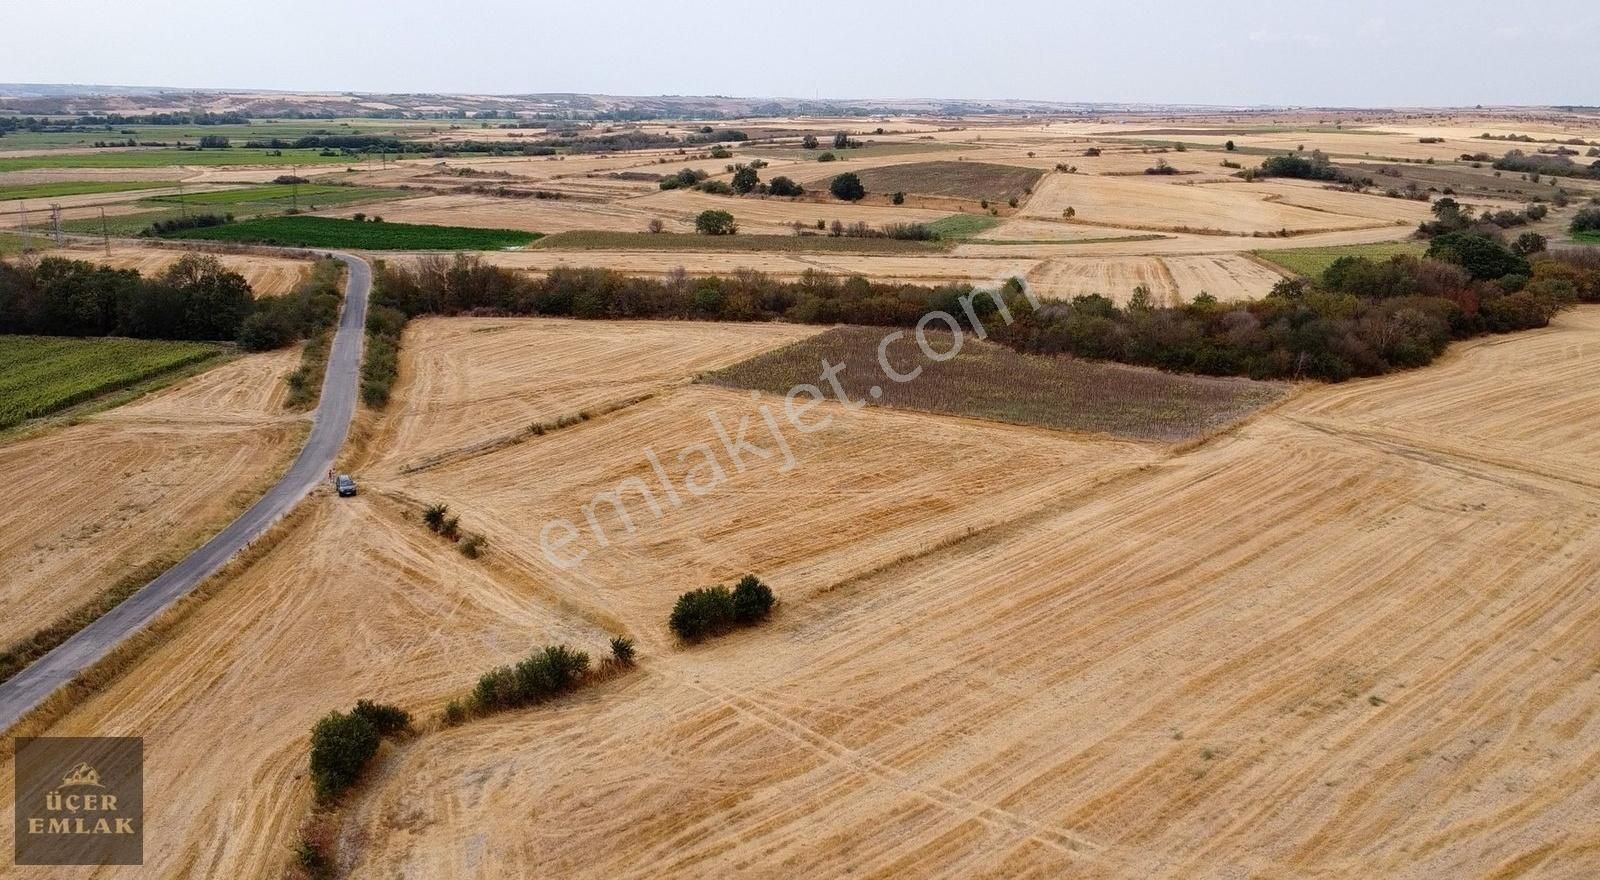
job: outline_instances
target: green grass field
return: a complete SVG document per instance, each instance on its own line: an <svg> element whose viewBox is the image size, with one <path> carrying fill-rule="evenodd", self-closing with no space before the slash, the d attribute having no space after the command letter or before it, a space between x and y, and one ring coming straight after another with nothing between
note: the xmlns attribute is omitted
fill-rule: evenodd
<svg viewBox="0 0 1600 880"><path fill-rule="evenodd" d="M83 153L66 153L17 157L0 157L0 172L60 168L148 168L178 166L276 165L280 166L334 164L356 165L363 161L362 156L322 156L318 150L281 150L279 155L272 155L273 151L234 148L205 150L151 149L130 148L118 151Z"/></svg>
<svg viewBox="0 0 1600 880"><path fill-rule="evenodd" d="M168 209L112 216L108 215L104 222L104 231L111 236L127 237L136 236L155 221L175 219L184 215L186 210L175 207ZM99 216L62 221L62 229L69 233L92 235L102 234L102 222ZM186 213L205 213L190 208Z"/></svg>
<svg viewBox="0 0 1600 880"><path fill-rule="evenodd" d="M943 239L954 240L969 238L993 228L1001 222L997 217L980 214L954 214L926 224Z"/></svg>
<svg viewBox="0 0 1600 880"><path fill-rule="evenodd" d="M1572 236L1575 241L1590 243L1600 243L1600 231L1588 231L1586 232L1573 233Z"/></svg>
<svg viewBox="0 0 1600 880"><path fill-rule="evenodd" d="M59 182L10 186L0 186L0 201L19 199L47 199L75 195L130 191L174 186L173 181L67 181Z"/></svg>
<svg viewBox="0 0 1600 880"><path fill-rule="evenodd" d="M184 194L181 198L175 194L156 196L143 200L145 204L165 206L184 204L205 211L221 210L236 213L264 213L285 210L295 206L308 210L346 204L396 198L409 195L404 191L356 186L302 185L298 186L275 184Z"/></svg>
<svg viewBox="0 0 1600 880"><path fill-rule="evenodd" d="M81 339L54 337L0 336L0 430L153 377L218 356L224 350L218 346L200 343L121 339Z"/></svg>
<svg viewBox="0 0 1600 880"><path fill-rule="evenodd" d="M661 234L595 231L570 231L545 236L535 247L542 249L676 251L771 252L838 252L872 254L896 254L936 252L947 248L949 243L847 237L744 234L716 236L693 234Z"/></svg>
<svg viewBox="0 0 1600 880"><path fill-rule="evenodd" d="M343 248L371 250L493 250L526 245L540 238L539 234L516 230L392 223L377 223L335 218L297 215L262 218L208 228L185 230L167 237L185 239L267 244L294 247Z"/></svg>
<svg viewBox="0 0 1600 880"><path fill-rule="evenodd" d="M1255 255L1296 273L1312 277L1319 277L1334 261L1345 256L1363 257L1376 260L1382 260L1398 255L1421 256L1427 249L1425 242L1401 241L1370 244L1312 248L1254 251Z"/></svg>
<svg viewBox="0 0 1600 880"><path fill-rule="evenodd" d="M141 125L111 126L71 132L10 132L0 139L0 149L33 149L67 147L91 147L95 142L123 141L130 137L137 141L174 143L180 140L192 144L207 134L228 137L239 147L247 140L276 138L291 140L310 135L392 135L401 139L424 136L433 131L446 131L451 127L449 122L437 120L395 120L352 118L348 119L255 119L246 124L212 125Z"/></svg>

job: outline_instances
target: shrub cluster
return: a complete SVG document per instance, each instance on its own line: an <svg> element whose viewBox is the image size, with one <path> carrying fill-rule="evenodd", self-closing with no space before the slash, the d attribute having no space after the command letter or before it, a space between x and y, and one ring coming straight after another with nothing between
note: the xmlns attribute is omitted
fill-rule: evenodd
<svg viewBox="0 0 1600 880"><path fill-rule="evenodd" d="M1600 231L1600 207L1585 207L1578 210L1571 221L1569 228L1571 233L1594 232Z"/></svg>
<svg viewBox="0 0 1600 880"><path fill-rule="evenodd" d="M317 798L325 802L336 798L359 780L360 776L377 752L382 738L399 734L410 728L411 716L397 707L360 700L350 713L330 712L314 725L311 736L310 771Z"/></svg>
<svg viewBox="0 0 1600 880"><path fill-rule="evenodd" d="M238 336L240 346L249 351L262 351L284 347L298 340L313 338L331 329L337 320L342 297L340 289L341 265L337 260L322 260L315 265L309 278L286 295L260 298L249 316L242 323Z"/></svg>
<svg viewBox="0 0 1600 880"><path fill-rule="evenodd" d="M231 213L226 214L203 213L177 217L152 223L138 234L142 237L159 237L185 230L216 227L233 222L234 217Z"/></svg>
<svg viewBox="0 0 1600 880"><path fill-rule="evenodd" d="M776 601L770 588L753 575L745 575L732 590L720 585L689 591L679 597L669 618L669 625L681 639L692 642L728 631L734 627L754 625L768 617Z"/></svg>

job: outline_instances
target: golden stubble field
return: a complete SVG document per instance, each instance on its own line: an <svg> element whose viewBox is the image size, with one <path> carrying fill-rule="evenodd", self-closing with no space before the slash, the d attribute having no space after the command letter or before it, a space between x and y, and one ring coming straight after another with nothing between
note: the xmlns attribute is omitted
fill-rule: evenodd
<svg viewBox="0 0 1600 880"><path fill-rule="evenodd" d="M6 475L11 501L0 512L0 558L6 561L7 575L0 583L0 644L8 645L31 634L139 569L161 559L172 560L220 529L284 469L308 427L302 416L284 411L285 375L298 365L299 349L241 357L127 405L0 445L0 471Z"/></svg>
<svg viewBox="0 0 1600 880"><path fill-rule="evenodd" d="M1589 819L1600 796L1600 492L1586 439L1600 423L1600 395L1586 379L1600 350L1600 309L1585 307L1536 332L1463 344L1433 368L1346 386L1310 387L1237 429L1198 445L1168 447L828 403L829 429L792 438L796 466L752 458L717 490L651 517L571 570L552 565L536 543L540 528L632 475L649 480L648 447L676 482L686 471L676 452L717 438L712 413L729 426L782 402L679 381L719 351L756 351L758 328L701 326L685 352L667 330L631 342L632 324L486 319L425 322L407 352L394 413L371 426L358 500L315 496L285 536L116 680L46 732L145 735L150 829L145 868L64 875L277 877L308 799L305 734L318 715L368 696L429 715L486 669L556 640L596 653L619 631L640 641L639 670L559 703L423 735L390 750L347 806L345 849L353 877L695 876L1470 877L1588 877L1600 869L1600 836ZM676 646L663 623L676 593L748 571L770 580L783 602L773 622L690 650ZM501 431L490 414L520 393L530 414L577 410L636 372L655 396L571 427L405 471L404 462ZM442 500L491 542L485 559L470 562L418 523L417 504ZM545 357L582 363L565 404L551 375L507 359L544 341ZM418 382L424 362L452 380Z"/></svg>

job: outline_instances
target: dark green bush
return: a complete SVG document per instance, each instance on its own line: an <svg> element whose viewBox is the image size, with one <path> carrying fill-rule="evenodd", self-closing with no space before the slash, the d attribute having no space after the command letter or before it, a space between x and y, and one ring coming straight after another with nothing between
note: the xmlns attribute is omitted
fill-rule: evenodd
<svg viewBox="0 0 1600 880"><path fill-rule="evenodd" d="M367 764L379 749L380 735L368 719L357 713L345 714L334 710L318 721L312 730L310 763L311 774L317 797L324 801L336 798L356 782Z"/></svg>
<svg viewBox="0 0 1600 880"><path fill-rule="evenodd" d="M615 636L610 641L613 659L623 665L632 665L635 659L636 649L633 641L623 636Z"/></svg>
<svg viewBox="0 0 1600 880"><path fill-rule="evenodd" d="M768 617L775 603L774 597L770 588L753 575L745 575L736 585L732 593L733 611L734 619L739 623L746 625L754 624Z"/></svg>
<svg viewBox="0 0 1600 880"><path fill-rule="evenodd" d="M721 585L689 591L679 597L669 618L669 625L678 636L687 641L696 641L726 630L735 619L733 596L727 588Z"/></svg>
<svg viewBox="0 0 1600 880"><path fill-rule="evenodd" d="M411 722L411 716L403 710L392 705L377 703L363 699L357 702L351 714L364 718L380 736L386 736L409 729Z"/></svg>
<svg viewBox="0 0 1600 880"><path fill-rule="evenodd" d="M866 196L867 192L858 175L853 172L846 172L835 177L830 184L830 191L835 198L847 201L858 201Z"/></svg>

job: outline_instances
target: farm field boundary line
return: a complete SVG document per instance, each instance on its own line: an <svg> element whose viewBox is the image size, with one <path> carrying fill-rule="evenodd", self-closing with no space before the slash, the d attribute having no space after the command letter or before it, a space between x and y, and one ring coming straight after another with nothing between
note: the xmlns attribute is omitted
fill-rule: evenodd
<svg viewBox="0 0 1600 880"><path fill-rule="evenodd" d="M1422 442L1416 437L1369 427L1358 429L1342 426L1333 421L1307 416L1285 416L1287 420L1308 429L1384 452L1413 459L1519 489L1527 487L1467 466L1467 462L1516 475L1556 481L1581 489L1600 492L1600 481L1585 479L1577 474L1561 472L1507 459L1476 454L1459 447Z"/></svg>
<svg viewBox="0 0 1600 880"><path fill-rule="evenodd" d="M549 422L541 422L516 432L454 449L445 450L400 468L401 475L410 475L477 458L520 443L531 437L549 433L623 410L654 398L660 391L646 393L608 402L573 413L569 413ZM673 384L667 388L689 384L685 381Z"/></svg>
<svg viewBox="0 0 1600 880"><path fill-rule="evenodd" d="M113 653L225 565L298 505L324 478L343 445L354 416L371 274L369 264L354 255L335 254L348 268L344 301L310 435L286 474L239 517L188 556L0 686L0 730L10 728L57 692Z"/></svg>

